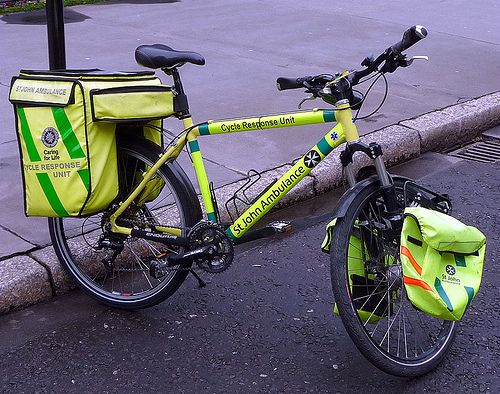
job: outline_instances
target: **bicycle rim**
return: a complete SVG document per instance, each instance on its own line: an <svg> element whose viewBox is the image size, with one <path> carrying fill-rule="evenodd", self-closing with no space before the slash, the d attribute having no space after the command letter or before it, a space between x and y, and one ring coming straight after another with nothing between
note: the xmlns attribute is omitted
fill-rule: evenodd
<svg viewBox="0 0 500 394"><path fill-rule="evenodd" d="M151 306L163 300L174 292L182 282L187 274L187 266L183 271L173 268L164 277L156 278L151 276L149 267L152 260L165 258L166 254L182 252L180 248L141 239L129 237L123 240L123 249L112 263L108 263L114 252L111 248L99 248L99 240L109 222L111 209L85 218L63 218L49 219L54 247L63 265L82 290L106 304L118 307L130 308ZM160 185L149 190L147 195L139 195L140 205L134 205L122 215L121 219L128 227L145 228L149 225L160 225L178 229L180 235L186 235L186 208L179 197L166 169L162 167L151 181ZM119 152L120 195L122 199L131 191L143 174L154 162L155 156L142 149L132 149L122 148Z"/></svg>

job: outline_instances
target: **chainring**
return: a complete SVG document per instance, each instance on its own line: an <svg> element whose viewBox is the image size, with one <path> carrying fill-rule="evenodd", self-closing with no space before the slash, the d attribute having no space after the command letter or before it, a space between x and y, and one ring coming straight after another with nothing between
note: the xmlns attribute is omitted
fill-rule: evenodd
<svg viewBox="0 0 500 394"><path fill-rule="evenodd" d="M189 233L188 237L190 241L191 250L205 246L211 245L215 247L214 253L207 257L198 258L194 260L199 267L205 271L214 274L223 272L230 267L234 257L233 243L228 237L221 226L205 221L201 221L194 226Z"/></svg>

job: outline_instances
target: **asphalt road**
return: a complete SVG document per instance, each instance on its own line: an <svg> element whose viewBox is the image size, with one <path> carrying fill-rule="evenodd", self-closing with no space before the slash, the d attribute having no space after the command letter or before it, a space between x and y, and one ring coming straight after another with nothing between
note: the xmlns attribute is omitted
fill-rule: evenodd
<svg viewBox="0 0 500 394"><path fill-rule="evenodd" d="M331 209L337 196L330 194L279 213L281 217L294 217L299 225L291 235L246 246L227 273L211 277L206 288L200 290L192 277L167 301L153 308L132 312L113 310L97 304L76 291L46 303L0 317L0 386L3 392L169 392L174 393L285 392L411 392L500 392L500 341L498 328L500 296L497 286L500 276L498 253L499 237L500 163L488 164L452 160L441 155L428 154L395 171L418 177L426 172L422 182L436 190L449 193L455 204L455 215L467 223L478 226L487 236L488 244L482 288L460 326L460 331L448 356L435 371L421 378L409 380L396 378L379 371L365 360L350 341L339 319L333 316L328 256L319 251L325 224L323 214ZM312 213L318 217L306 219Z"/></svg>

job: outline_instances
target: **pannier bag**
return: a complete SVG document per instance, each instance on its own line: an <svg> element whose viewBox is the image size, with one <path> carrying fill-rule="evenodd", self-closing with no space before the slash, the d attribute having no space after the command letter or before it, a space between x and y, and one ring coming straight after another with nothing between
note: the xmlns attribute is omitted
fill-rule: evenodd
<svg viewBox="0 0 500 394"><path fill-rule="evenodd" d="M366 321L373 324L380 320L381 317L386 315L390 306L384 296L384 292L380 291L374 293L373 289L376 288L376 280L374 274L365 275L365 271L363 255L363 249L365 253L364 259L368 260L370 258L366 245L362 248L361 241L361 233L357 234L355 232L350 236L348 252L348 278L354 305L361 320ZM334 218L326 227L326 234L321 248L324 253L330 253L331 241L331 234L338 218ZM338 309L336 304L334 304L334 314L339 315ZM356 231L362 231L359 227L355 227Z"/></svg>
<svg viewBox="0 0 500 394"><path fill-rule="evenodd" d="M26 215L55 217L84 216L100 211L109 205L119 193L116 139L117 126L133 125L142 130L145 137L161 145L161 134L148 126L161 126L162 119L173 114L173 93L170 87L163 85L153 72L108 73L95 69L90 70L38 71L21 71L19 76L13 78L10 93L10 100L14 106L23 177Z"/></svg>
<svg viewBox="0 0 500 394"><path fill-rule="evenodd" d="M478 291L481 281L486 245L486 238L478 229L466 225L454 218L439 212L420 207L405 208L405 217L401 237L401 257L405 288L410 301L415 307L432 316L446 320L460 320Z"/></svg>

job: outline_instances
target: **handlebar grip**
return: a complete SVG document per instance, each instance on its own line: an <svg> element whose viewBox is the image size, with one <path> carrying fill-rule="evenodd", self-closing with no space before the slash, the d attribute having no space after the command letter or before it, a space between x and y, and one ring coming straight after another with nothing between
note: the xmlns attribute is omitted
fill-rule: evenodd
<svg viewBox="0 0 500 394"><path fill-rule="evenodd" d="M305 79L306 78L294 78L280 77L278 78L277 79L277 89L281 91L284 90L301 88L304 87L303 83Z"/></svg>
<svg viewBox="0 0 500 394"><path fill-rule="evenodd" d="M401 53L419 41L427 36L427 29L423 26L419 25L415 25L410 28L404 32L403 37L401 41L391 46L391 48L394 52Z"/></svg>

